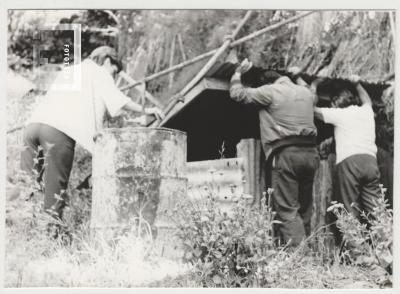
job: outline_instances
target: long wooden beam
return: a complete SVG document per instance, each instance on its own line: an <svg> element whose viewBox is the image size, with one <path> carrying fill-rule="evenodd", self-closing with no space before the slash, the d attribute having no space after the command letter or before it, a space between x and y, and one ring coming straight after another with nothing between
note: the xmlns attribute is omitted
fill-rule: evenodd
<svg viewBox="0 0 400 294"><path fill-rule="evenodd" d="M216 62L220 57L229 47L233 40L250 17L252 12L253 11L249 10L239 24L232 33L231 38L225 40L221 47L218 49L212 57L203 67L189 83L179 92L178 96L181 97L185 95L189 91L200 81ZM166 109L164 110L165 114L168 114L179 100L179 98L171 100Z"/></svg>

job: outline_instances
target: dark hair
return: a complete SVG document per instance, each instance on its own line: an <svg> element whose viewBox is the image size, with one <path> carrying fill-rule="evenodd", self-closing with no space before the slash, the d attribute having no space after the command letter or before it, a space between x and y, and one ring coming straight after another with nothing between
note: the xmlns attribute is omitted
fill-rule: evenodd
<svg viewBox="0 0 400 294"><path fill-rule="evenodd" d="M339 93L332 97L332 103L340 99L336 107L343 108L353 105L361 105L360 101L358 97L354 95L354 93L348 89L344 89L339 92Z"/></svg>
<svg viewBox="0 0 400 294"><path fill-rule="evenodd" d="M274 83L277 79L281 77L281 76L278 72L271 70L267 70L261 75L260 80L261 84L270 84Z"/></svg>
<svg viewBox="0 0 400 294"><path fill-rule="evenodd" d="M99 65L103 65L106 58L110 58L111 63L117 66L117 72L120 72L122 69L122 64L117 55L117 53L115 49L111 47L107 46L100 46L92 51L89 57L92 60Z"/></svg>
<svg viewBox="0 0 400 294"><path fill-rule="evenodd" d="M112 64L116 65L117 67L117 73L119 73L123 68L122 63L121 61L117 59L113 59L112 56L108 56L107 54L106 58L109 57Z"/></svg>

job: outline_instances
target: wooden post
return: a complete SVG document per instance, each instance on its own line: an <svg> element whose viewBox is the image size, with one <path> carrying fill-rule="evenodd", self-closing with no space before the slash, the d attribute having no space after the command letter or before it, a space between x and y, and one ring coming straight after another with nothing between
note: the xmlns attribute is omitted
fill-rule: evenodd
<svg viewBox="0 0 400 294"><path fill-rule="evenodd" d="M244 184L244 192L254 196L254 204L259 204L263 193L266 189L265 184L265 172L264 167L265 157L262 148L260 140L252 139L242 139L237 145L237 157L244 159L245 173L245 177L246 181Z"/></svg>
<svg viewBox="0 0 400 294"><path fill-rule="evenodd" d="M320 165L316 173L314 178L313 193L313 212L311 218L311 232L315 231L324 226L330 224L333 220L327 211L327 209L331 204L332 199L333 201L334 173L334 169L336 157L335 154L330 154L328 158L320 161ZM324 246L330 247L334 246L334 238L335 237L331 236L324 239ZM324 230L329 233L330 228ZM318 243L315 245L319 246L322 244Z"/></svg>
<svg viewBox="0 0 400 294"><path fill-rule="evenodd" d="M326 210L329 203L332 197L332 179L330 166L328 160L321 160L320 165L318 169L314 178L313 195L313 214L311 220L311 225L312 229L316 229L321 226L326 225Z"/></svg>

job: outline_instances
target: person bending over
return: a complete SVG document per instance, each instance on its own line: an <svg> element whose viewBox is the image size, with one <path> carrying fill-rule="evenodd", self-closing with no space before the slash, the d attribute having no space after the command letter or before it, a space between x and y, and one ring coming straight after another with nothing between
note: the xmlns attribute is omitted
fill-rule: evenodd
<svg viewBox="0 0 400 294"><path fill-rule="evenodd" d="M113 117L119 115L122 109L141 113L142 107L132 101L117 88L112 77L121 70L122 66L115 50L107 46L102 46L95 49L82 63L67 67L60 72L44 97L26 124L23 137L24 148L21 154L21 169L31 174L35 168L39 174L38 180L44 179L44 210L48 212L57 218L61 218L65 203L67 186L73 162L75 143L77 142L90 152L93 151L95 133L103 128L103 120L106 113ZM81 87L76 90L59 88L59 83L65 83L65 77L74 75L78 70L80 66L81 78ZM161 111L157 108L148 108L145 113L161 115Z"/></svg>

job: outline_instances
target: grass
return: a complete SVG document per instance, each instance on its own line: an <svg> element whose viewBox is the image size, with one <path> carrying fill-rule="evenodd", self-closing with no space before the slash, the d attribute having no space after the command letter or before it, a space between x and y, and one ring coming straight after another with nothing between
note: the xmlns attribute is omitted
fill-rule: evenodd
<svg viewBox="0 0 400 294"><path fill-rule="evenodd" d="M11 237L12 231L7 230L5 283L5 287L135 287L163 279L169 276L173 277L183 273L188 270L189 266L153 255L147 257L143 252L147 244L143 244L143 240L139 240L128 236L120 240L117 245L103 244L95 246L87 241L81 241L78 249L77 245L69 246L53 243L58 241L43 238L41 242L37 240L27 240L22 238L18 241Z"/></svg>
<svg viewBox="0 0 400 294"><path fill-rule="evenodd" d="M327 263L321 262L321 259L314 255L305 256L301 254L294 254L285 256L269 265L268 275L264 287L269 288L309 289L340 289L359 288L366 289L387 287L381 277L385 274L381 269L372 270L369 268L343 264L337 261L331 261ZM199 278L193 270L189 273L175 277L166 277L165 279L147 284L146 287L203 287L199 282ZM255 284L254 287L259 287Z"/></svg>
<svg viewBox="0 0 400 294"><path fill-rule="evenodd" d="M312 289L374 289L391 287L391 283L387 280L387 273L380 267L359 266L352 264L347 264L340 261L338 249L334 250L327 257L328 248L310 248L310 239L302 243L296 250L291 252L281 251L274 260L269 263L261 272L260 278L263 279L263 288ZM203 279L198 271L193 270L185 274L174 277L167 277L163 280L155 281L146 285L146 287L202 287L201 279ZM259 281L255 281L253 287L260 288Z"/></svg>

